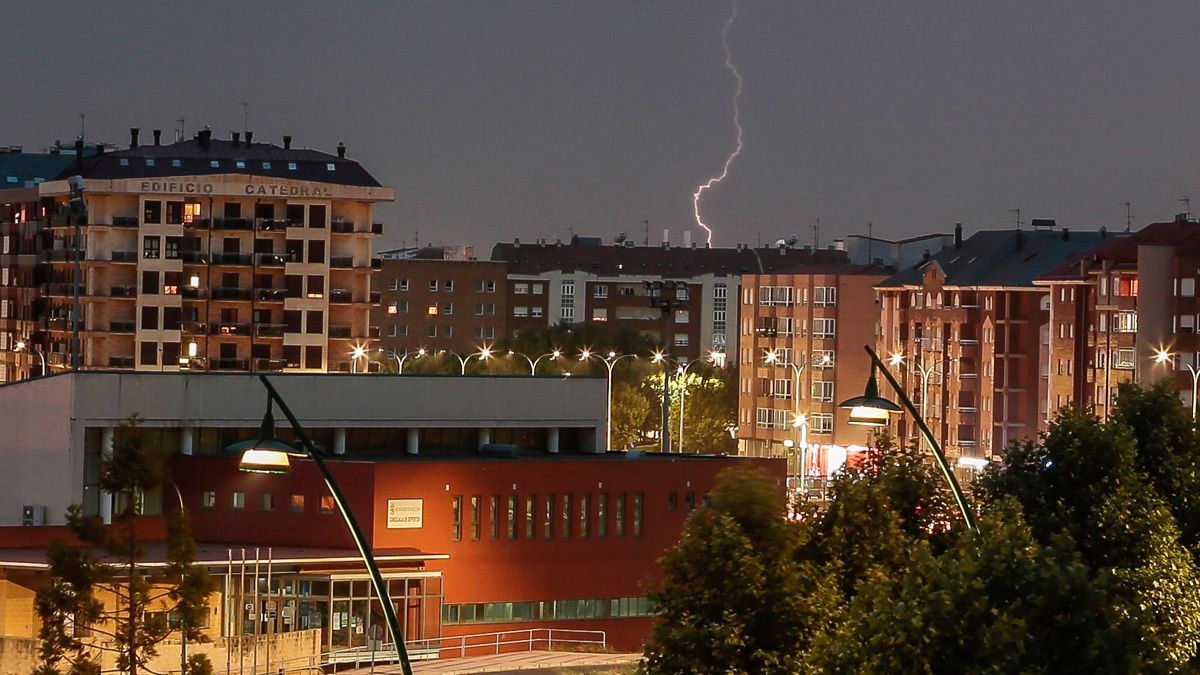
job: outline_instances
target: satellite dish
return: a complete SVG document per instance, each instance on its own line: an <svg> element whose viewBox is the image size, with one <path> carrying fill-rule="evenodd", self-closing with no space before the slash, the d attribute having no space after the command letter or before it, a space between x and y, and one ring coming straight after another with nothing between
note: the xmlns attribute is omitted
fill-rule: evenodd
<svg viewBox="0 0 1200 675"><path fill-rule="evenodd" d="M798 242L798 235L791 235L787 240L787 245L790 247L795 246Z"/></svg>
<svg viewBox="0 0 1200 675"><path fill-rule="evenodd" d="M780 239L775 242L775 246L778 248L783 248L787 246L787 242L783 239Z"/></svg>
<svg viewBox="0 0 1200 675"><path fill-rule="evenodd" d="M624 242L627 238L627 234L625 232L621 232L616 235L615 240L615 244L620 244Z"/></svg>

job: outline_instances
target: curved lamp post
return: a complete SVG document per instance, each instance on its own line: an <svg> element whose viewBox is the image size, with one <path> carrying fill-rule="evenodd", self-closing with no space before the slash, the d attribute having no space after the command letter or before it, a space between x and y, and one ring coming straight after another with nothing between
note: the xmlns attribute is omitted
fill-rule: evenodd
<svg viewBox="0 0 1200 675"><path fill-rule="evenodd" d="M912 360L911 364L905 362L905 356L900 353L895 353L890 356L888 363L894 367L911 367L916 369L919 375L921 384L921 402L920 411L922 419L927 416L927 409L928 387L929 379L932 374L938 371L941 363L936 361L934 363L927 365L922 361Z"/></svg>
<svg viewBox="0 0 1200 675"><path fill-rule="evenodd" d="M467 365L472 358L474 358L480 361L485 361L493 357L493 350L489 347L484 346L477 352L473 352L465 356L465 357L453 351L447 350L439 350L435 355L447 354L455 357L460 362L460 375L465 375Z"/></svg>
<svg viewBox="0 0 1200 675"><path fill-rule="evenodd" d="M1189 362L1181 361L1187 368L1191 375L1192 379L1191 414L1194 423L1197 418L1197 394L1200 387L1200 371ZM1165 350L1159 350L1155 355L1154 362L1159 364L1168 363L1177 367L1174 361L1178 356Z"/></svg>
<svg viewBox="0 0 1200 675"><path fill-rule="evenodd" d="M932 450L939 467L948 483L967 527L974 532L978 532L978 526L964 494L942 450L925 422L892 374L870 346L864 346L872 361L872 371L863 396L855 397L842 402L839 407L851 410L849 424L877 427L886 426L889 422L891 413L906 409L913 417L921 433ZM881 372L902 402L903 408L879 395L875 371Z"/></svg>
<svg viewBox="0 0 1200 675"><path fill-rule="evenodd" d="M606 425L606 451L612 450L612 428L612 393L614 368L617 362L624 358L637 358L636 354L623 354L619 355L613 350L602 356L587 349L583 349L579 361L587 361L593 358L599 358L605 363L607 370L607 402Z"/></svg>
<svg viewBox="0 0 1200 675"><path fill-rule="evenodd" d="M25 351L27 349L35 353L39 357L41 370L40 371L42 377L45 377L47 373L47 367L44 354L41 350L31 346L23 340L19 340L15 343L14 350L16 352Z"/></svg>
<svg viewBox="0 0 1200 675"><path fill-rule="evenodd" d="M350 354L351 358L351 374L356 373L357 362L362 358L366 362L367 349L361 345L356 345L352 350ZM369 371L369 367L364 367L364 372Z"/></svg>
<svg viewBox="0 0 1200 675"><path fill-rule="evenodd" d="M259 379L267 390L268 408L262 422L258 438L230 445L226 450L243 452L238 469L249 472L281 474L290 471L290 457L307 457L315 463L348 527L371 578L373 588L381 606L394 642L403 675L413 675L393 603L374 557L359 525L350 510L344 496L318 451L286 404L266 377L260 374ZM275 437L272 402L281 409L299 440L302 450Z"/></svg>
<svg viewBox="0 0 1200 675"><path fill-rule="evenodd" d="M680 383L680 414L679 431L678 450L681 454L684 450L684 420L686 389L686 375L688 371L692 366L705 360L706 359L697 359L689 362L681 362L677 369L677 373ZM707 356L707 362L715 364L724 361L720 358L723 353L716 350L710 350Z"/></svg>
<svg viewBox="0 0 1200 675"><path fill-rule="evenodd" d="M507 354L510 356L518 356L526 360L531 369L531 376L536 376L536 366L544 359L548 357L555 361L562 357L562 351L558 349L554 349L553 351L539 356L535 359L531 359L528 355L508 349Z"/></svg>

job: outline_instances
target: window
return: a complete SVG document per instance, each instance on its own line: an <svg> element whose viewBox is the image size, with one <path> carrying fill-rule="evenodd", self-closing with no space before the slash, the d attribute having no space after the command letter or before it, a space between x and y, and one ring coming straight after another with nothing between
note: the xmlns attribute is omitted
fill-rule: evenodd
<svg viewBox="0 0 1200 675"><path fill-rule="evenodd" d="M623 492L617 495L615 510L615 523L614 528L616 537L625 537L625 517L627 494Z"/></svg>
<svg viewBox="0 0 1200 675"><path fill-rule="evenodd" d="M265 492L260 494L260 509L265 512L274 511L274 505L273 494Z"/></svg>
<svg viewBox="0 0 1200 675"><path fill-rule="evenodd" d="M608 493L601 493L598 497L596 509L597 515L596 531L599 538L603 538L607 537L608 529L607 519L608 505Z"/></svg>
<svg viewBox="0 0 1200 675"><path fill-rule="evenodd" d="M1195 278L1181 278L1178 285L1179 291L1179 295L1182 297L1195 297Z"/></svg>
<svg viewBox="0 0 1200 675"><path fill-rule="evenodd" d="M179 259L180 257L181 245L182 237L174 236L168 236L166 239L166 259Z"/></svg>
<svg viewBox="0 0 1200 675"><path fill-rule="evenodd" d="M289 162L287 166L288 170L291 171L296 171L297 169L297 164L294 162Z"/></svg>
<svg viewBox="0 0 1200 675"><path fill-rule="evenodd" d="M562 520L561 527L561 537L568 540L571 536L572 508L572 496L570 493L562 495L561 510L561 516Z"/></svg>
<svg viewBox="0 0 1200 675"><path fill-rule="evenodd" d="M327 171L331 172L336 170L335 169L336 165L333 163L327 163L326 166Z"/></svg>
<svg viewBox="0 0 1200 675"><path fill-rule="evenodd" d="M290 511L294 513L303 513L305 509L305 497L301 494L292 494L290 497Z"/></svg>
<svg viewBox="0 0 1200 675"><path fill-rule="evenodd" d="M443 314L448 316L454 314L454 306L453 302L448 302L443 304L442 311Z"/></svg>
<svg viewBox="0 0 1200 675"><path fill-rule="evenodd" d="M508 540L515 540L517 537L517 495L509 495L507 499L507 508L506 531Z"/></svg>
<svg viewBox="0 0 1200 675"><path fill-rule="evenodd" d="M675 311L674 319L675 323L680 324L685 324L689 323L689 314L688 310L684 309L680 309Z"/></svg>
<svg viewBox="0 0 1200 675"><path fill-rule="evenodd" d="M143 330L159 330L159 307L149 305L141 307L141 315L140 328Z"/></svg>
<svg viewBox="0 0 1200 675"><path fill-rule="evenodd" d="M213 168L219 168L220 164L219 160L211 160L210 163L210 167Z"/></svg>
<svg viewBox="0 0 1200 675"><path fill-rule="evenodd" d="M762 429L784 429L788 427L788 411L782 409L764 408L760 407L756 409L756 427Z"/></svg>
<svg viewBox="0 0 1200 675"><path fill-rule="evenodd" d="M830 413L816 413L809 416L809 429L811 433L818 434L828 434L832 433L833 427L833 415Z"/></svg>
<svg viewBox="0 0 1200 675"><path fill-rule="evenodd" d="M263 161L262 164L262 169L267 170L271 170L272 166L271 162L267 161Z"/></svg>
<svg viewBox="0 0 1200 675"><path fill-rule="evenodd" d="M543 538L548 540L553 537L554 506L555 498L554 494L550 494L545 496L543 503Z"/></svg>
<svg viewBox="0 0 1200 675"><path fill-rule="evenodd" d="M513 317L519 318L523 318L527 317L529 312L528 307L520 306L513 306Z"/></svg>
<svg viewBox="0 0 1200 675"><path fill-rule="evenodd" d="M1113 331L1120 333L1133 333L1137 332L1137 314L1134 312L1116 312L1113 318Z"/></svg>
<svg viewBox="0 0 1200 675"><path fill-rule="evenodd" d="M240 160L235 160L235 168L240 169L245 169L245 162L246 161L238 159Z"/></svg>
<svg viewBox="0 0 1200 675"><path fill-rule="evenodd" d="M762 286L758 288L759 304L763 306L790 306L793 302L793 288L786 286Z"/></svg>
<svg viewBox="0 0 1200 675"><path fill-rule="evenodd" d="M643 512L644 494L640 492L634 495L633 506L633 534L636 538L642 536L643 530Z"/></svg>
<svg viewBox="0 0 1200 675"><path fill-rule="evenodd" d="M334 513L336 506L334 499L331 495L322 495L319 504L319 513L324 514L330 514Z"/></svg>
<svg viewBox="0 0 1200 675"><path fill-rule="evenodd" d="M462 535L462 495L455 495L452 501L452 518L451 537L452 541L461 541Z"/></svg>
<svg viewBox="0 0 1200 675"><path fill-rule="evenodd" d="M438 288L438 284L437 280L430 280L428 283L428 290L431 292L437 292Z"/></svg>
<svg viewBox="0 0 1200 675"><path fill-rule="evenodd" d="M536 318L541 318L543 315L543 308L539 306L531 308L530 313L531 311L531 317Z"/></svg>
<svg viewBox="0 0 1200 675"><path fill-rule="evenodd" d="M536 515L536 510L537 500L536 495L527 495L525 501L525 538L528 540L536 539L536 530L537 526Z"/></svg>
<svg viewBox="0 0 1200 675"><path fill-rule="evenodd" d="M470 498L471 512L471 541L478 541L480 537L481 511L481 496L475 495Z"/></svg>
<svg viewBox="0 0 1200 675"><path fill-rule="evenodd" d="M139 365L146 365L153 366L158 365L158 342L144 341L140 343Z"/></svg>
<svg viewBox="0 0 1200 675"><path fill-rule="evenodd" d="M532 286L532 294L537 295L542 295L544 292L544 284L540 283L533 283Z"/></svg>
<svg viewBox="0 0 1200 675"><path fill-rule="evenodd" d="M404 291L408 291L410 286L409 279L405 278L399 280L399 289L397 290Z"/></svg>
<svg viewBox="0 0 1200 675"><path fill-rule="evenodd" d="M443 289L448 292L452 292L454 289L454 280L445 280L443 283Z"/></svg>
<svg viewBox="0 0 1200 675"><path fill-rule="evenodd" d="M438 334L437 325L428 325L427 336L430 338L436 338Z"/></svg>
<svg viewBox="0 0 1200 675"><path fill-rule="evenodd" d="M608 297L608 285L599 284L593 286L593 297L599 299L604 299Z"/></svg>
<svg viewBox="0 0 1200 675"><path fill-rule="evenodd" d="M395 278L391 278L388 283L388 290L393 291L397 291L399 288L399 280Z"/></svg>
<svg viewBox="0 0 1200 675"><path fill-rule="evenodd" d="M830 318L815 318L813 321L813 337L819 339L829 339L835 337L836 323L836 319Z"/></svg>
<svg viewBox="0 0 1200 675"><path fill-rule="evenodd" d="M491 340L495 339L495 326L477 326L474 331L476 339L487 340Z"/></svg>
<svg viewBox="0 0 1200 675"><path fill-rule="evenodd" d="M149 224L158 224L162 223L162 202L158 200L147 200L143 206L143 222Z"/></svg>
<svg viewBox="0 0 1200 675"><path fill-rule="evenodd" d="M820 307L835 306L837 297L837 288L830 286L818 286L814 288L814 305Z"/></svg>
<svg viewBox="0 0 1200 675"><path fill-rule="evenodd" d="M323 311L319 310L310 310L306 312L306 333L313 334L319 334L323 332Z"/></svg>
<svg viewBox="0 0 1200 675"><path fill-rule="evenodd" d="M177 159L172 159L171 162L172 167L177 168L181 167L181 160Z"/></svg>
<svg viewBox="0 0 1200 675"><path fill-rule="evenodd" d="M202 492L202 498L201 503L203 508L214 508L216 504L216 492L210 490Z"/></svg>
<svg viewBox="0 0 1200 675"><path fill-rule="evenodd" d="M834 398L834 382L830 381L815 381L811 383L812 400L822 402L832 402Z"/></svg>
<svg viewBox="0 0 1200 675"><path fill-rule="evenodd" d="M399 308L397 302L393 302L388 305L387 310L387 314L394 315L398 313Z"/></svg>
<svg viewBox="0 0 1200 675"><path fill-rule="evenodd" d="M490 316L495 315L495 303L477 303L475 307L475 314L478 316Z"/></svg>
<svg viewBox="0 0 1200 675"><path fill-rule="evenodd" d="M835 352L832 350L815 350L813 356L814 356L813 365L814 369L830 369L834 367L835 363Z"/></svg>
<svg viewBox="0 0 1200 675"><path fill-rule="evenodd" d="M1196 316L1192 314L1178 316L1178 332L1183 333L1195 333L1195 322Z"/></svg>
<svg viewBox="0 0 1200 675"><path fill-rule="evenodd" d="M159 236L145 236L143 242L143 258L148 259L158 259L160 256L160 249L161 241Z"/></svg>
<svg viewBox="0 0 1200 675"><path fill-rule="evenodd" d="M476 286L477 292L490 293L494 293L496 289L496 281L478 280Z"/></svg>
<svg viewBox="0 0 1200 675"><path fill-rule="evenodd" d="M777 378L772 381L771 390L771 397L781 399L792 399L792 380L785 378Z"/></svg>
<svg viewBox="0 0 1200 675"><path fill-rule="evenodd" d="M529 292L529 288L528 284L524 283L517 283L513 285L513 294L526 294Z"/></svg>
<svg viewBox="0 0 1200 675"><path fill-rule="evenodd" d="M245 492L236 491L232 493L231 507L235 510L241 510L245 508Z"/></svg>
<svg viewBox="0 0 1200 675"><path fill-rule="evenodd" d="M592 310L592 321L597 322L607 322L608 318L608 312L607 308L596 308Z"/></svg>
<svg viewBox="0 0 1200 675"><path fill-rule="evenodd" d="M489 508L489 532L491 540L497 540L499 537L499 495L492 495L490 499Z"/></svg>

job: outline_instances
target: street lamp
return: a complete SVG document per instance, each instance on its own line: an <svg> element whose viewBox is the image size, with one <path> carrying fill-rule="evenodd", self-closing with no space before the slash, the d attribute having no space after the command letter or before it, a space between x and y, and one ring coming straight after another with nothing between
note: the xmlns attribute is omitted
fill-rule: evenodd
<svg viewBox="0 0 1200 675"><path fill-rule="evenodd" d="M403 372L403 367L405 360L411 356L416 359L426 355L427 353L426 349L422 347L415 352L405 352L403 355L397 356L394 352L390 355L397 360L398 371L397 374L402 376Z"/></svg>
<svg viewBox="0 0 1200 675"><path fill-rule="evenodd" d="M1179 362L1186 366L1192 377L1191 414L1194 423L1197 418L1197 394L1200 387L1200 371L1191 362L1179 360ZM1167 363L1178 366L1174 363L1178 356L1165 350L1159 350L1155 355L1154 362L1160 364Z"/></svg>
<svg viewBox="0 0 1200 675"><path fill-rule="evenodd" d="M42 377L45 377L47 372L47 367L44 353L39 349L28 344L23 340L19 340L15 343L14 350L16 352L20 352L29 349L37 355L40 361L40 373Z"/></svg>
<svg viewBox="0 0 1200 675"><path fill-rule="evenodd" d="M553 360L559 359L562 355L561 350L557 349L545 354L539 356L535 359L531 359L528 355L509 349L507 354L511 356L519 356L525 359L528 363L531 369L531 376L536 375L536 368L542 359L549 357Z"/></svg>
<svg viewBox="0 0 1200 675"><path fill-rule="evenodd" d="M684 446L684 419L686 388L686 375L688 370L694 365L702 361L700 358L689 362L682 362L678 367L677 371L680 381L680 413L678 451L682 454ZM715 364L723 361L724 353L717 350L710 350L707 357L707 362Z"/></svg>
<svg viewBox="0 0 1200 675"><path fill-rule="evenodd" d="M941 363L936 361L931 364L927 365L923 361L918 361L913 358L911 366L917 369L921 382L921 407L920 411L923 419L927 416L928 383L930 376L938 369ZM893 353L889 359L889 365L896 367L907 367L911 364L906 363L904 355L900 353Z"/></svg>
<svg viewBox="0 0 1200 675"><path fill-rule="evenodd" d="M493 354L492 347L484 346L477 352L473 352L464 357L455 352L447 350L439 350L438 354L448 354L454 356L461 364L460 375L465 375L466 368L469 361L474 358L482 362L492 358Z"/></svg>
<svg viewBox="0 0 1200 675"><path fill-rule="evenodd" d="M281 474L290 471L290 456L308 457L315 463L348 527L371 578L373 588L381 606L394 642L403 675L413 675L392 600L370 548L339 487L318 451L286 404L266 377L260 374L259 378L268 392L268 409L263 419L258 438L228 446L227 450L243 452L239 469L243 471ZM303 451L285 442L275 438L272 402L281 409L299 440Z"/></svg>
<svg viewBox="0 0 1200 675"><path fill-rule="evenodd" d="M799 441L800 453L797 481L799 491L801 495L807 495L805 485L807 466L807 451L809 447L808 436L808 423L807 416L800 414L796 414L793 423L793 428L798 428L800 431L800 437Z"/></svg>
<svg viewBox="0 0 1200 675"><path fill-rule="evenodd" d="M351 374L355 373L358 360L361 359L365 359L367 352L366 348L361 345L355 345L351 352ZM370 369L368 367L364 368L364 372Z"/></svg>
<svg viewBox="0 0 1200 675"><path fill-rule="evenodd" d="M623 354L619 355L614 351L610 351L604 356L596 354L587 349L583 349L579 361L587 361L594 357L599 358L604 362L607 368L607 402L606 425L606 451L612 449L612 392L614 368L617 362L624 358L637 358L636 354Z"/></svg>
<svg viewBox="0 0 1200 675"><path fill-rule="evenodd" d="M913 416L920 431L930 446L940 469L948 483L967 527L972 531L978 532L978 527L962 490L940 446L935 439L924 420L889 370L870 346L864 346L872 361L872 371L863 396L855 397L842 402L839 407L851 410L849 424L879 427L889 424L890 414L905 409ZM876 375L877 371L882 372L885 378L901 400L903 408L879 395Z"/></svg>

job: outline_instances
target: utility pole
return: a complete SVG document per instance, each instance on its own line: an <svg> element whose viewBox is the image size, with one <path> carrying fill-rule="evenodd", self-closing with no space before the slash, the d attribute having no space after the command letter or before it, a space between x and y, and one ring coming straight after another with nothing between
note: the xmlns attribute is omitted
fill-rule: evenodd
<svg viewBox="0 0 1200 675"><path fill-rule="evenodd" d="M644 287L651 306L661 309L664 321L663 351L655 355L655 360L661 360L663 365L663 394L661 406L661 452L667 453L671 452L670 422L670 382L672 366L671 349L673 338L673 313L676 309L686 305L688 298L688 290L686 282L676 281L644 281Z"/></svg>

